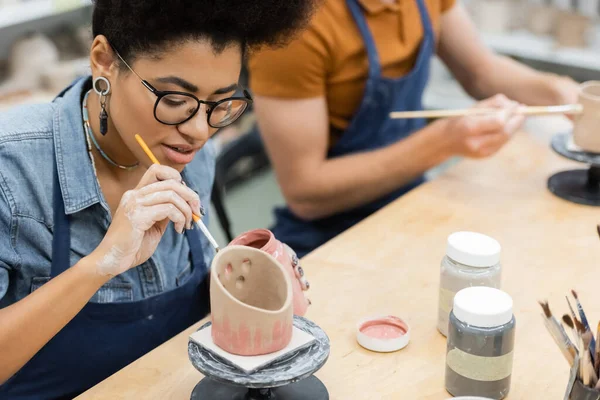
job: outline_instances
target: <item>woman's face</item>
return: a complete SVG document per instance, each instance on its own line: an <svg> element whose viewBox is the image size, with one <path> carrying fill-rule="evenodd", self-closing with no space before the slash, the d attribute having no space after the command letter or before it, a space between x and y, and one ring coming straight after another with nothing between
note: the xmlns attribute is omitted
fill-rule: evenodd
<svg viewBox="0 0 600 400"><path fill-rule="evenodd" d="M195 154L217 130L208 124L206 105L202 104L198 112L190 120L178 125L166 125L155 119L154 110L157 96L145 87L137 76L126 69L121 68L115 73L115 77L112 81L109 109L111 124L119 134L125 146L142 164L149 165L150 161L133 136L140 134L159 161L180 171L193 159ZM200 100L217 101L233 96L236 91L241 67L241 47L237 44L228 46L220 53L216 53L208 41L189 41L182 44L171 47L158 58L139 57L132 63L126 60L135 72L159 91L175 91L193 94Z"/></svg>

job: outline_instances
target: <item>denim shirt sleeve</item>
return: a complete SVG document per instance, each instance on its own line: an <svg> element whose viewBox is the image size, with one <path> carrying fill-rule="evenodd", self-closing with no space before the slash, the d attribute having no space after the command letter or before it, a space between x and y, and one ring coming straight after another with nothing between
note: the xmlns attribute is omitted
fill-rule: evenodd
<svg viewBox="0 0 600 400"><path fill-rule="evenodd" d="M14 216L14 201L0 170L0 228L1 232L0 237L0 301L6 295L9 284L9 273L11 269L18 267L19 261L19 257L15 250L12 242L16 232L16 219Z"/></svg>

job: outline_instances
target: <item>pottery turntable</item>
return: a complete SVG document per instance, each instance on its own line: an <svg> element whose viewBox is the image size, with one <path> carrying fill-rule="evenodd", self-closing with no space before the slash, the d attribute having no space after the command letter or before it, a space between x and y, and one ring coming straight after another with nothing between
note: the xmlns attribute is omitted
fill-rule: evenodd
<svg viewBox="0 0 600 400"><path fill-rule="evenodd" d="M237 365L233 356L225 355L212 345L209 334L205 334L203 339L200 335L211 328L210 322L202 326L190 339L188 346L188 354L193 366L205 376L194 389L191 396L191 400L306 400L329 400L328 390L319 379L313 376L327 361L330 350L330 342L325 332L314 323L302 317L294 316L294 328L312 339L304 346L296 344L296 348L284 350L269 360L253 361L255 365L247 364L243 358L238 360Z"/></svg>
<svg viewBox="0 0 600 400"><path fill-rule="evenodd" d="M548 183L549 190L557 196L564 199L575 203L592 206L600 206L600 154L586 152L576 151L570 146L571 134L563 133L553 137L551 145L553 150L560 155L571 160L589 165L588 169L579 169L563 171L556 174L549 178Z"/></svg>

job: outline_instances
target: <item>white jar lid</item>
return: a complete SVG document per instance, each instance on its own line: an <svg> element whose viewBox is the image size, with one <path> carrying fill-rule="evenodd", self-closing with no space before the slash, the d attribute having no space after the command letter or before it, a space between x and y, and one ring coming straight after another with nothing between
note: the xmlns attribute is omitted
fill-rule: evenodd
<svg viewBox="0 0 600 400"><path fill-rule="evenodd" d="M449 236L447 242L447 256L456 262L473 267L492 267L500 262L501 247L498 241L488 236L479 233L471 232L456 232Z"/></svg>
<svg viewBox="0 0 600 400"><path fill-rule="evenodd" d="M454 299L454 304L453 313L458 320L466 324L477 327L488 328L496 327L504 325L510 322L513 317L513 300L508 294L498 289L487 287L469 287L458 292Z"/></svg>

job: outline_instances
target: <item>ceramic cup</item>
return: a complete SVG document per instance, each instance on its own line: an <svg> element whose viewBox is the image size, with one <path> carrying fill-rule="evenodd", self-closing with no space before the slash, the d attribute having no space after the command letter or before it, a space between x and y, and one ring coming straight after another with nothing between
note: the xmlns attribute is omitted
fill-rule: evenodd
<svg viewBox="0 0 600 400"><path fill-rule="evenodd" d="M272 353L283 349L291 342L293 323L292 290L291 279L282 265L274 258L265 252L251 247L231 245L218 252L212 262L210 294L212 327L212 339L215 344L229 353L244 356L253 356Z"/></svg>
<svg viewBox="0 0 600 400"><path fill-rule="evenodd" d="M308 289L309 285L304 276L304 272L300 265L299 261L292 249L275 238L272 232L266 229L256 229L244 233L235 238L230 244L246 246L261 250L269 254L279 261L290 276L292 282L294 315L304 316L309 305L309 300L304 296L304 291Z"/></svg>
<svg viewBox="0 0 600 400"><path fill-rule="evenodd" d="M597 130L600 125L600 81L591 81L582 84L578 102L583 105L583 113L576 119L574 128L573 137L574 143L584 151L595 153L600 153L600 132Z"/></svg>
<svg viewBox="0 0 600 400"><path fill-rule="evenodd" d="M588 33L591 28L592 22L590 18L584 15L571 12L563 11L558 14L556 32L556 37L557 45L561 47L573 47L580 48L588 46Z"/></svg>

